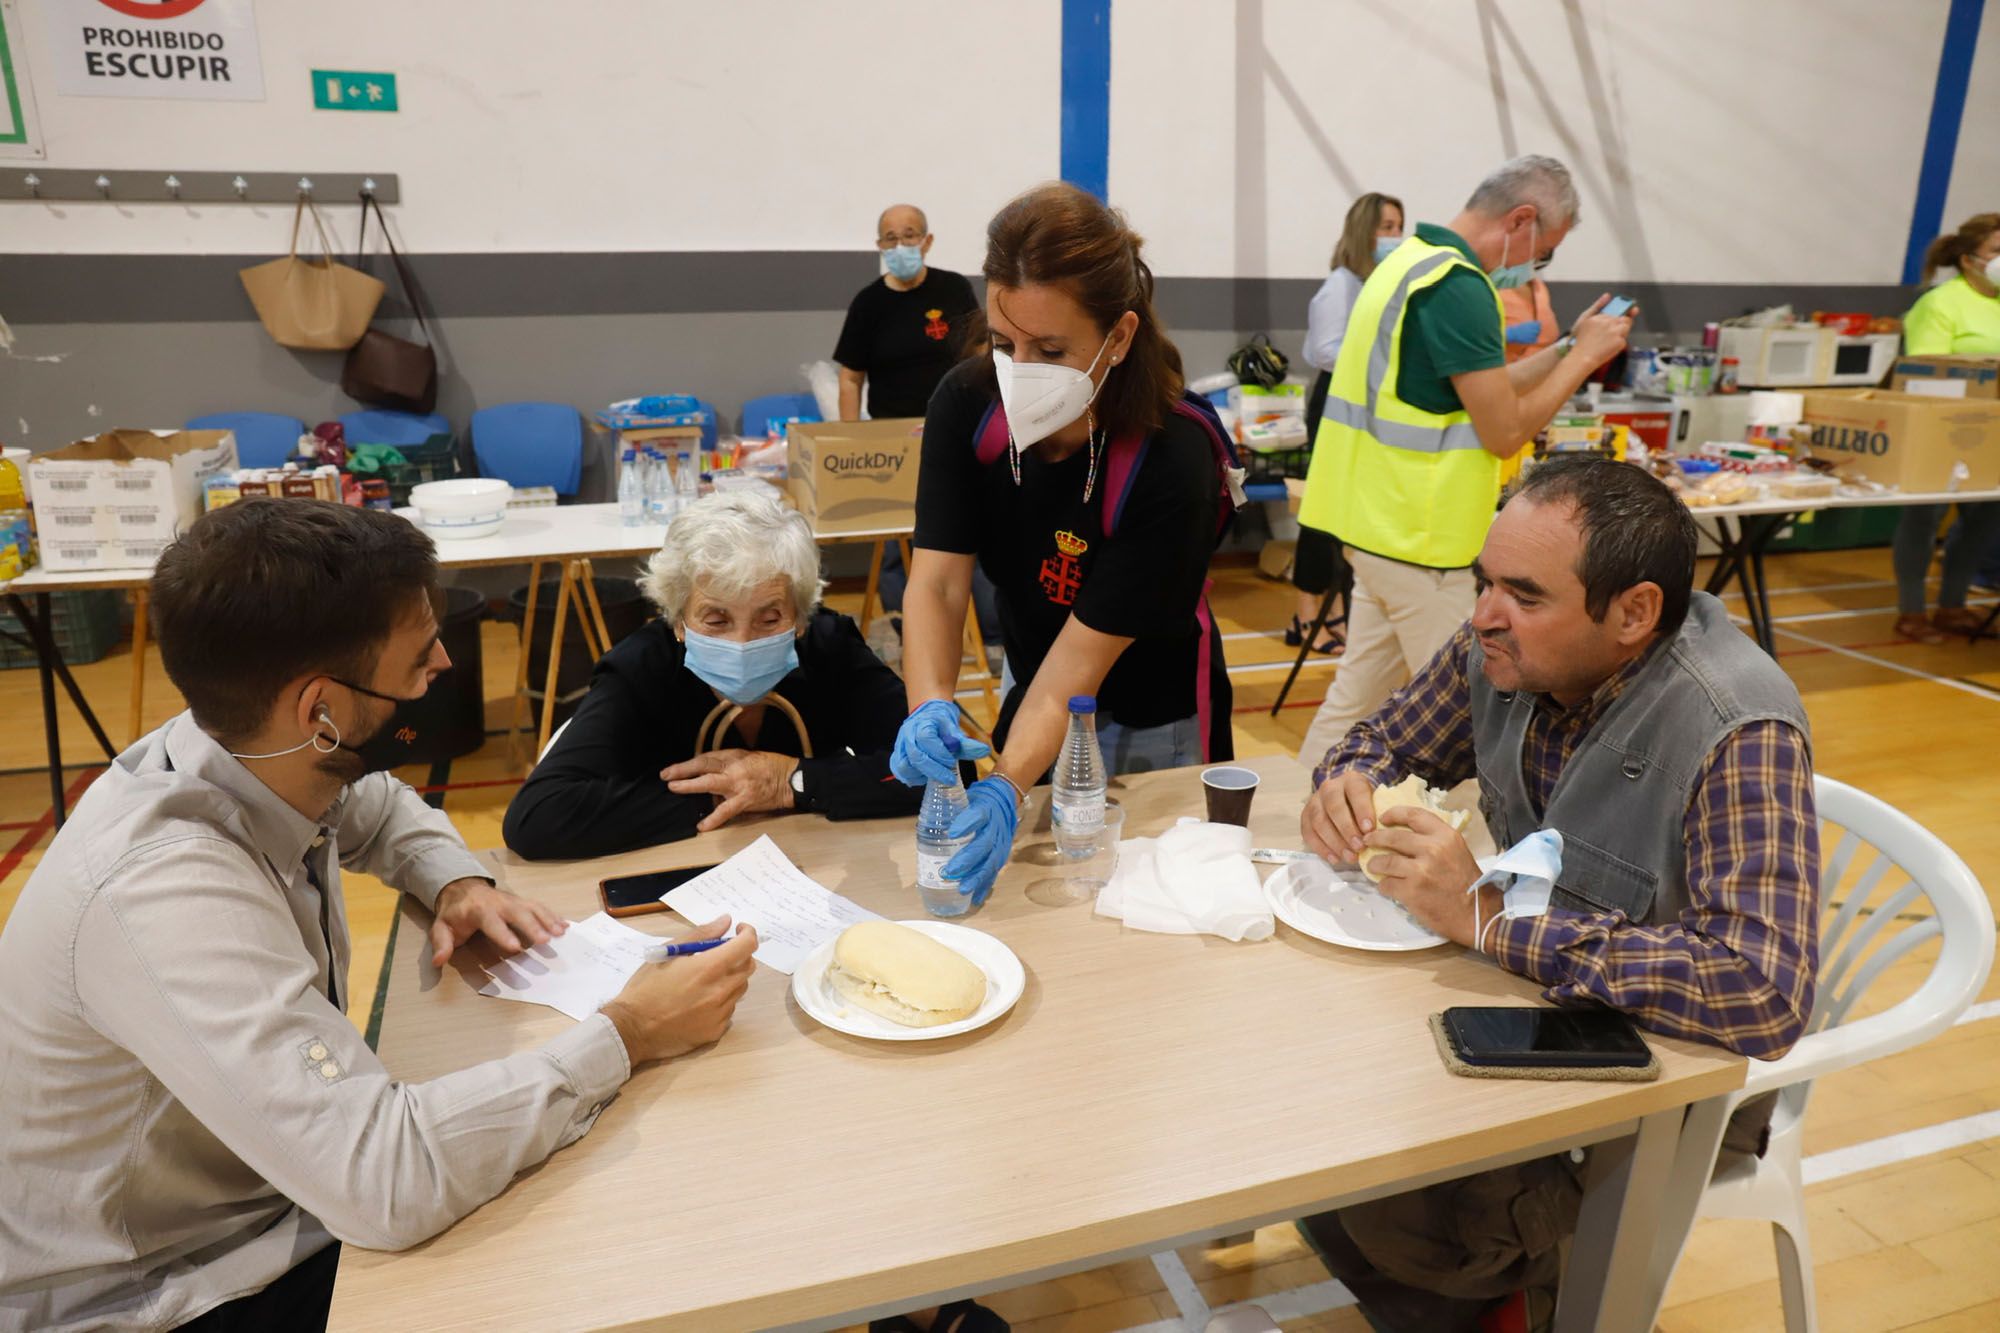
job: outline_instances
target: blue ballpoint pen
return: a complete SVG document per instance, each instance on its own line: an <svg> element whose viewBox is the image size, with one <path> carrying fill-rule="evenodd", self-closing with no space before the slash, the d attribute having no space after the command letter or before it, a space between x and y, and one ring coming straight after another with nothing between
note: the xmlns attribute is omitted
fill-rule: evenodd
<svg viewBox="0 0 2000 1333"><path fill-rule="evenodd" d="M664 961L674 958L700 953L728 942L728 937L714 939L654 945L647 948L646 956L649 961Z"/></svg>

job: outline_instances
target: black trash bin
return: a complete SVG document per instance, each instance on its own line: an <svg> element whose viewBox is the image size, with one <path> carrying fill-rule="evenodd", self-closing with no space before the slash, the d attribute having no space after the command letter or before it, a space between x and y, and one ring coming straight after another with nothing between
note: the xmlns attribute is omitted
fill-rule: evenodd
<svg viewBox="0 0 2000 1333"><path fill-rule="evenodd" d="M582 591L573 592L571 608L567 610L560 664L557 677L555 722L565 721L587 690L595 662L584 639L575 604ZM592 580L613 645L644 624L652 612L634 579L599 577ZM559 582L552 579L541 582L536 598L535 621L530 637L526 691L538 711L545 693ZM517 623L525 617L529 588L523 585L510 595L511 618Z"/></svg>
<svg viewBox="0 0 2000 1333"><path fill-rule="evenodd" d="M407 719L414 724L418 737L412 748L411 761L440 765L480 750L485 741L485 697L480 626L488 611L483 596L472 588L454 587L443 590L445 603L440 620L440 640L453 666L437 677L421 700L408 706Z"/></svg>

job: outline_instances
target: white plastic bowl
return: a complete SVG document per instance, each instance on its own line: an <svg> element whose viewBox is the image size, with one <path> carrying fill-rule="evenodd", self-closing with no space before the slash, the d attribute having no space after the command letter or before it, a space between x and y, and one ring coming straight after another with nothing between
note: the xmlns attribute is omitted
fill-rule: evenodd
<svg viewBox="0 0 2000 1333"><path fill-rule="evenodd" d="M476 478L460 478L418 484L411 490L410 499L427 531L439 539L466 539L488 536L500 530L512 492L512 486L503 480Z"/></svg>

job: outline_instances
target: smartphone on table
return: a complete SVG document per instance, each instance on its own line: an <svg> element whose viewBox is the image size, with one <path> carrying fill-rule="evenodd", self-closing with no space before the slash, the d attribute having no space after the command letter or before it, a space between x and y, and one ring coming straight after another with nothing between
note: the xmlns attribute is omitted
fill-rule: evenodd
<svg viewBox="0 0 2000 1333"><path fill-rule="evenodd" d="M1445 1029L1456 1055L1468 1065L1551 1067L1645 1067L1652 1054L1630 1018L1610 1008L1453 1007L1444 1012Z"/></svg>
<svg viewBox="0 0 2000 1333"><path fill-rule="evenodd" d="M605 912L615 918L669 910L662 900L665 894L716 867L712 864L669 869L604 879L600 883L600 892Z"/></svg>

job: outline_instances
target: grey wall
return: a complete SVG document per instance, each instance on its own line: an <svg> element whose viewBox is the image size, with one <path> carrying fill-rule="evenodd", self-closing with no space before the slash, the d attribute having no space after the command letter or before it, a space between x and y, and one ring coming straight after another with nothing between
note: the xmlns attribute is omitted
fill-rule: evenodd
<svg viewBox="0 0 2000 1333"><path fill-rule="evenodd" d="M847 297L869 279L872 262L865 254L807 253L435 255L417 259L441 359L440 411L461 425L482 405L530 398L566 402L588 411L616 399L649 392L691 391L717 404L729 430L743 402L760 394L803 389L800 366L831 354ZM255 256L0 255L0 311L13 325L17 347L0 361L0 439L42 451L110 426L164 426L223 409L285 411L313 424L354 407L338 390L341 354L292 351L273 345L256 322L234 274ZM1228 352L1250 332L1269 331L1282 349L1296 354L1315 279L1166 278L1159 283L1159 305L1193 376L1219 370ZM1785 300L1801 308L1901 313L1915 296L1906 288L1639 284L1628 289L1642 304L1642 331L1698 330L1703 323ZM1566 320L1604 288L1591 282L1551 283L1558 314ZM408 334L408 323L389 319L384 326Z"/></svg>

